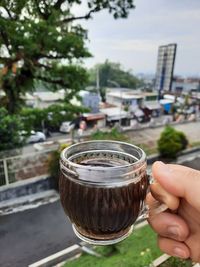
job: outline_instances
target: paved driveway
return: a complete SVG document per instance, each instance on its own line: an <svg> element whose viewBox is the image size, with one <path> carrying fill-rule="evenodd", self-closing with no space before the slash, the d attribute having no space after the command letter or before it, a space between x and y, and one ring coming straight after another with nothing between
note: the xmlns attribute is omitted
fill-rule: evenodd
<svg viewBox="0 0 200 267"><path fill-rule="evenodd" d="M59 201L56 202L38 207L38 208L0 217L0 267L26 267L30 264L61 250L77 242L78 240L75 236L72 230L71 225L67 219L62 209Z"/></svg>

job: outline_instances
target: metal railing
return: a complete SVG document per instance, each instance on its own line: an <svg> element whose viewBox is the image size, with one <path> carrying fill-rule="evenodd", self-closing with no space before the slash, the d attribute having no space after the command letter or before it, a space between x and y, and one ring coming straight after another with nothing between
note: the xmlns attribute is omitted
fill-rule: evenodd
<svg viewBox="0 0 200 267"><path fill-rule="evenodd" d="M0 159L0 186L7 185L23 180L36 177L41 176L48 174L49 165L48 164L51 153L56 150L46 150L39 152L35 152L28 154L19 155Z"/></svg>

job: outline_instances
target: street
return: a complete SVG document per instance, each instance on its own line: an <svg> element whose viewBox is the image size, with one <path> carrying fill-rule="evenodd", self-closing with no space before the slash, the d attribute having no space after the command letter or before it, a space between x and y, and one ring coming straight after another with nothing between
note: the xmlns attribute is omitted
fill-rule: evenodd
<svg viewBox="0 0 200 267"><path fill-rule="evenodd" d="M47 141L56 141L60 139L65 139L66 137L66 139L70 138L70 134L63 134L59 132L55 133L53 133L53 136L48 138L47 137ZM26 154L31 153L35 151L33 144L28 144L24 146L22 150L22 154Z"/></svg>
<svg viewBox="0 0 200 267"><path fill-rule="evenodd" d="M26 267L30 264L66 248L78 242L78 237L77 239L72 230L71 225L61 208L60 201L56 201L56 202L38 207L38 208L28 210L0 217L0 267Z"/></svg>
<svg viewBox="0 0 200 267"><path fill-rule="evenodd" d="M162 131L163 131L163 127L159 127L157 128L148 128L141 130L134 131L130 131L126 133L135 144L146 144L152 146L156 146L156 143L159 138ZM189 141L189 143L198 142L200 141L200 121L195 121L197 122L193 122L182 124L178 124L171 126L174 127L176 130L184 132Z"/></svg>
<svg viewBox="0 0 200 267"><path fill-rule="evenodd" d="M163 126L159 127L153 128L147 128L136 130L134 129L127 132L124 132L129 136L133 143L138 144L146 144L151 146L155 146L156 145L156 141L159 139L160 135L163 130ZM178 124L171 126L178 130L183 131L188 139L190 143L200 141L200 121L195 121L197 122L191 122L182 124ZM56 141L60 139L68 139L70 138L70 134L62 134L58 132L59 133L54 133L52 137L48 138L47 141ZM22 153L24 154L31 153L35 151L33 144L30 144L25 146L24 145Z"/></svg>

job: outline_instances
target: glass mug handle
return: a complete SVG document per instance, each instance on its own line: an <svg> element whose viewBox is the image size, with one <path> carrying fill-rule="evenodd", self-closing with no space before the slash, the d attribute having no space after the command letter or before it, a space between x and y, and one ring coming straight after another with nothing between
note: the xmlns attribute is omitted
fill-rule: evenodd
<svg viewBox="0 0 200 267"><path fill-rule="evenodd" d="M169 207L164 203L160 202L157 200L155 200L149 207L149 205L145 203L142 211L140 216L139 216L138 220L147 219L150 217L154 216L169 209ZM149 182L150 185L155 183L157 181L153 178L152 174L148 174L148 178ZM177 197L170 195L170 198L176 201L177 201ZM150 192L150 186L149 188L147 193ZM169 193L167 193L168 195L169 197Z"/></svg>

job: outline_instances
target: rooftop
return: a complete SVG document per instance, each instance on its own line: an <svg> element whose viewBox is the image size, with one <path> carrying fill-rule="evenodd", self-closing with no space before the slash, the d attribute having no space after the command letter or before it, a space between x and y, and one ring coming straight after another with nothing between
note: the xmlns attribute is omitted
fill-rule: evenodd
<svg viewBox="0 0 200 267"><path fill-rule="evenodd" d="M156 96L159 94L156 92L143 92L139 90L124 89L122 88L116 89L110 90L107 94L107 96L110 96L122 99L141 99L148 96Z"/></svg>
<svg viewBox="0 0 200 267"><path fill-rule="evenodd" d="M111 92L106 95L109 96L110 96L122 99L142 99L143 97L143 95L141 94L136 94L133 92L134 93L129 92L125 92L121 91L119 92Z"/></svg>
<svg viewBox="0 0 200 267"><path fill-rule="evenodd" d="M49 102L56 101L64 99L65 92L64 90L60 90L56 92L46 91L48 92L35 92L34 95L35 96L40 100L45 102Z"/></svg>
<svg viewBox="0 0 200 267"><path fill-rule="evenodd" d="M158 101L148 101L146 102L145 103L145 107L149 109L150 110L162 109L161 108L161 106Z"/></svg>
<svg viewBox="0 0 200 267"><path fill-rule="evenodd" d="M112 108L108 108L100 109L101 112L108 116L116 116L125 117L127 116L127 112L118 107L114 107Z"/></svg>

